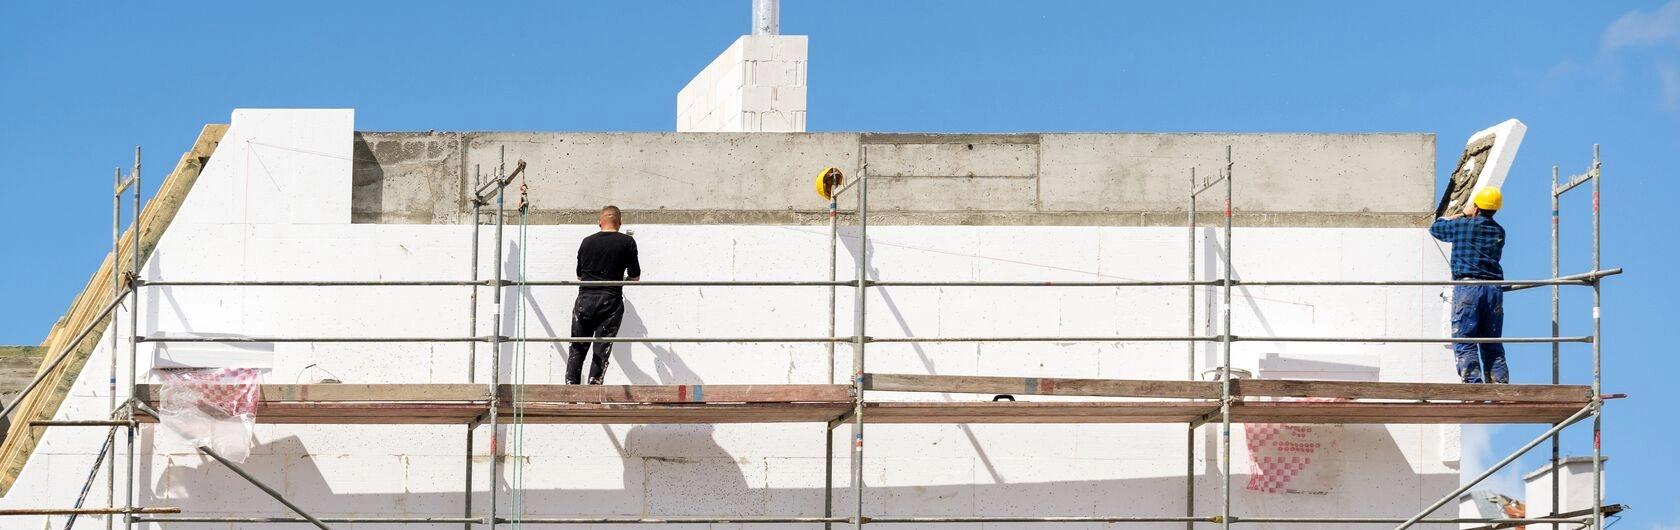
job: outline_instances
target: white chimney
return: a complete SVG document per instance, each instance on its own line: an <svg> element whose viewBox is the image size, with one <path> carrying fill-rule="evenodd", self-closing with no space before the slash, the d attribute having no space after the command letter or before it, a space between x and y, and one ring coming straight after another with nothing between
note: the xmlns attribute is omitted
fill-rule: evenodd
<svg viewBox="0 0 1680 530"><path fill-rule="evenodd" d="M1591 457L1569 457L1561 460L1558 465L1560 469L1558 476L1559 506L1558 513L1592 509L1594 501L1593 494L1593 461ZM1549 461L1544 466L1524 476L1527 513L1530 517L1544 517L1552 512L1552 475ZM1601 466L1609 457L1601 457Z"/></svg>
<svg viewBox="0 0 1680 530"><path fill-rule="evenodd" d="M808 48L807 35L779 35L779 6L775 0L754 0L753 34L740 37L690 81L677 95L677 132L804 132L806 128L806 79Z"/></svg>

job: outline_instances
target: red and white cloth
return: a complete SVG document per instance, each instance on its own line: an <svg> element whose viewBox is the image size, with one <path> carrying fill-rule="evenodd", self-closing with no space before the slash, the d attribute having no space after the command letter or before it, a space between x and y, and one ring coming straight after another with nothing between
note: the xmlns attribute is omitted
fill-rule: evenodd
<svg viewBox="0 0 1680 530"><path fill-rule="evenodd" d="M1245 435L1250 461L1250 476L1246 486L1248 490L1267 493L1326 494L1339 485L1342 459L1340 444L1343 428L1339 425L1253 423L1245 425ZM1346 401L1332 398L1289 399L1288 401L1319 402Z"/></svg>
<svg viewBox="0 0 1680 530"><path fill-rule="evenodd" d="M260 370L255 368L209 368L205 369L174 369L161 371L162 386L158 409L161 424L180 436L192 447L209 447L230 460L242 462L250 453L256 413L260 398Z"/></svg>
<svg viewBox="0 0 1680 530"><path fill-rule="evenodd" d="M254 368L219 368L211 369L167 370L163 372L162 406L195 407L210 413L219 413L229 417L254 414L259 400L259 370Z"/></svg>

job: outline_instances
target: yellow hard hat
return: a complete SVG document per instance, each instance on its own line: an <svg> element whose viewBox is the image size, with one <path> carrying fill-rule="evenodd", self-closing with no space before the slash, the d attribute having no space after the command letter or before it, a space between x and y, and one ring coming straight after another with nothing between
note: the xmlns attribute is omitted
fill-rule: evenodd
<svg viewBox="0 0 1680 530"><path fill-rule="evenodd" d="M833 191L843 185L844 177L842 173L838 168L832 167L828 167L819 172L815 183L817 192L822 198L831 200Z"/></svg>
<svg viewBox="0 0 1680 530"><path fill-rule="evenodd" d="M1502 205L1502 195L1499 189L1494 187L1488 186L1480 189L1475 194L1472 201L1480 210L1499 211Z"/></svg>

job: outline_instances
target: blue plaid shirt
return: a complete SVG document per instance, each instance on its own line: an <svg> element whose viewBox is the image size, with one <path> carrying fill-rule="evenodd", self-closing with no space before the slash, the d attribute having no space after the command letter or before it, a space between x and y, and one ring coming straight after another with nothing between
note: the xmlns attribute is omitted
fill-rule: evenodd
<svg viewBox="0 0 1680 530"><path fill-rule="evenodd" d="M1454 279L1503 280L1503 275L1500 263L1505 237L1504 228L1489 217L1472 217L1449 220L1437 219L1430 228L1430 233L1438 240L1452 244L1450 264Z"/></svg>

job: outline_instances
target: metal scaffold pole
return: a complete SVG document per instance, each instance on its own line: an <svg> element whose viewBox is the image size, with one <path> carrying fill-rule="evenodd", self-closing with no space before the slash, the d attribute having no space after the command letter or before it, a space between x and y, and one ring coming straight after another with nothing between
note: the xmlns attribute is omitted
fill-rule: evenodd
<svg viewBox="0 0 1680 530"><path fill-rule="evenodd" d="M125 508L131 512L137 506L135 493L137 458L135 447L138 427L134 422L136 417L135 404L136 395L139 384L137 377L138 339L140 332L138 317L140 309L140 289L136 286L129 289L131 300L129 311L129 357L128 378L129 384L127 418L130 422L127 430L126 497ZM141 148L136 146L131 188L132 205L131 240L131 259L130 278L137 282L140 278L141 216ZM135 521L133 514L129 513L125 518L125 528L132 529Z"/></svg>
<svg viewBox="0 0 1680 530"><path fill-rule="evenodd" d="M482 199L476 193L481 183L479 166L475 163L473 185L474 195L471 199L470 281L477 283L480 279L481 217ZM473 455L475 431L478 425L474 422L467 425L465 436L465 484L463 494L463 517L471 518L474 487L474 468ZM469 299L469 336L479 336L478 316L479 310L479 287L475 285L470 288ZM468 383L476 383L476 368L478 348L478 342L469 342L469 351L467 377ZM472 524L464 524L464 530L471 530Z"/></svg>
<svg viewBox="0 0 1680 530"><path fill-rule="evenodd" d="M828 204L829 232L828 282L837 282L837 269L839 241L838 234L838 194L832 194ZM827 286L828 302L828 336L835 336L837 325L837 284ZM835 343L829 342L826 346L828 383L834 383L835 369Z"/></svg>
<svg viewBox="0 0 1680 530"><path fill-rule="evenodd" d="M824 470L825 481L824 490L823 517L833 517L834 426L831 422L823 426L825 439ZM829 227L828 278L829 282L837 282L838 251L839 247L838 204L839 194L831 190L828 206ZM828 336L833 337L837 330L837 294L838 284L828 286ZM831 384L835 383L836 343L832 341L825 343L827 369L827 382ZM833 528L832 522L824 522L824 530Z"/></svg>
<svg viewBox="0 0 1680 530"><path fill-rule="evenodd" d="M1593 379L1592 383L1593 403L1593 529L1603 529L1603 503L1602 478L1603 468L1601 442L1602 410L1604 402L1601 385L1601 348L1602 344L1601 321L1601 281L1592 282L1593 302L1592 312L1593 332L1592 350L1593 356ZM1601 250L1600 237L1601 195L1601 163L1598 143L1593 145L1593 162L1591 170L1593 211L1592 236L1593 243L1592 264L1594 271L1600 267Z"/></svg>
<svg viewBox="0 0 1680 530"><path fill-rule="evenodd" d="M829 424L824 424L825 438L825 455L824 460L825 464L824 473L825 481L823 499L823 517L828 518L833 517L833 498L834 460L833 456L834 450L833 437L834 433ZM832 529L832 522L824 522L824 529Z"/></svg>
<svg viewBox="0 0 1680 530"><path fill-rule="evenodd" d="M1231 353L1233 331L1231 327L1232 318L1231 307L1233 268L1232 211L1232 192L1233 166L1230 145L1226 149L1226 162L1224 178L1226 187L1224 222L1225 252L1222 294L1222 316L1221 345L1222 367L1221 382L1221 456L1222 490L1221 529L1229 529L1231 522L1231 464L1230 460L1232 396Z"/></svg>
<svg viewBox="0 0 1680 530"><path fill-rule="evenodd" d="M868 277L868 174L867 149L863 155L858 183L858 216L859 220L858 249L856 255L856 283L854 298L854 327L853 372L854 406L853 410L854 436L852 463L852 477L855 500L855 517L852 527L861 530L864 523L864 497L863 476L865 391L864 387L866 331L866 308Z"/></svg>
<svg viewBox="0 0 1680 530"><path fill-rule="evenodd" d="M1196 191L1198 187L1195 168L1190 169L1190 191L1187 212L1187 282L1195 282L1197 277L1195 265L1197 240L1196 233L1196 218L1197 210ZM1186 428L1185 485L1185 502L1184 517L1195 516L1195 443L1198 426L1187 423ZM1187 296L1187 307L1186 336L1195 335L1195 296L1197 285L1186 286ZM1197 343L1193 341L1186 341L1186 380L1195 380L1196 354ZM1185 522L1186 530L1194 529L1194 522Z"/></svg>
<svg viewBox="0 0 1680 530"><path fill-rule="evenodd" d="M496 217L494 265L495 285L493 299L494 306L491 339L491 370L488 392L488 419L490 470L487 485L489 492L489 503L486 523L494 530L498 523L498 493L500 474L500 442L498 434L498 418L503 304L503 289L505 204L504 204L506 180L505 167L505 146L502 146L496 177Z"/></svg>
<svg viewBox="0 0 1680 530"><path fill-rule="evenodd" d="M120 166L114 169L114 178L111 251L111 299L115 301L122 297L120 268L120 232L121 200L125 188ZM113 416L118 409L116 397L117 393L119 333L118 319L111 319L109 350L108 409ZM107 471L106 491L107 495L107 508L115 509L115 492L116 458L108 458L106 463ZM101 452L114 449L116 431L114 427L108 436L105 447ZM110 516L105 516L106 530L113 529L114 518ZM73 525L76 517L71 515L66 527Z"/></svg>
<svg viewBox="0 0 1680 530"><path fill-rule="evenodd" d="M1559 198L1556 192L1558 184L1558 166L1554 165L1551 172L1550 200L1551 204L1551 272L1553 277L1557 276L1560 269L1560 209ZM1560 459L1560 434L1555 434L1551 437L1550 446L1551 451L1549 469L1551 494L1550 501L1550 515L1555 517L1558 512L1560 490L1557 472ZM1555 338L1560 334L1560 285L1551 285L1551 336ZM1560 384L1560 343L1551 343L1551 384ZM1558 530L1558 524L1552 524L1551 529Z"/></svg>
<svg viewBox="0 0 1680 530"><path fill-rule="evenodd" d="M474 284L471 288L469 294L469 336L479 336L478 321L479 306L478 302L479 292L480 271L481 233L481 209L483 201L476 194L471 200L471 216L470 281ZM476 382L476 361L478 350L476 341L469 346L469 355L467 367L468 382ZM474 190L478 189L480 182L477 165L475 165L474 176Z"/></svg>

